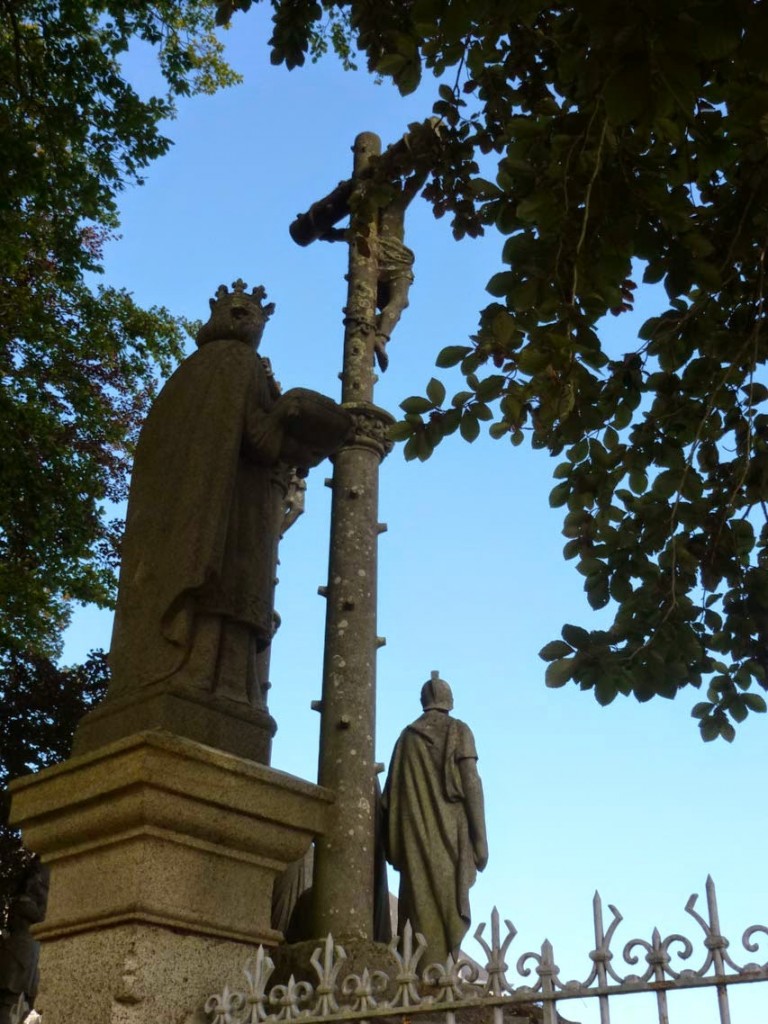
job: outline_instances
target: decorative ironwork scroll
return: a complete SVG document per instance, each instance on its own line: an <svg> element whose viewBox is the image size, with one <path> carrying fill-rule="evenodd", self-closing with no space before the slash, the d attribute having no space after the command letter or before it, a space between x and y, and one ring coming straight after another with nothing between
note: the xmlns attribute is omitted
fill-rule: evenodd
<svg viewBox="0 0 768 1024"><path fill-rule="evenodd" d="M444 1012L450 1024L464 1007L493 1007L495 1020L501 1023L503 1008L535 1003L540 1007L536 1016L545 1024L557 1024L556 1003L569 999L594 997L600 1001L601 1024L610 1024L610 997L622 994L652 991L656 996L659 1021L667 1021L666 993L672 989L716 987L721 1024L730 1024L727 986L747 982L768 981L768 960L739 963L730 952L730 941L721 934L715 886L710 877L706 884L706 913L696 910L698 895L692 895L684 908L703 930L701 963L695 967L684 966L696 953L696 944L677 932L664 937L654 928L650 940L635 938L625 942L620 955L624 963L635 970L625 974L617 963L612 944L622 916L612 904L608 906L612 919L606 924L601 897L595 892L593 903L595 947L589 954L592 967L584 980L562 980L551 942L545 941L539 950L520 953L515 964L517 979L511 977L507 958L518 931L505 919L506 933L502 936L498 911L494 908L487 938L485 924L479 925L474 934L487 959L484 968L464 957L441 964L421 964L426 941L407 926L402 936L389 946L396 969L392 977L379 970L343 974L346 951L329 936L310 959L318 981L294 980L266 989L275 965L262 947L245 964L245 987L234 991L226 985L221 993L210 996L204 1007L212 1024L272 1024L299 1020L306 1024L344 1020L368 1021L381 1017ZM768 926L760 924L747 927L740 942L747 953L757 955L768 934Z"/></svg>

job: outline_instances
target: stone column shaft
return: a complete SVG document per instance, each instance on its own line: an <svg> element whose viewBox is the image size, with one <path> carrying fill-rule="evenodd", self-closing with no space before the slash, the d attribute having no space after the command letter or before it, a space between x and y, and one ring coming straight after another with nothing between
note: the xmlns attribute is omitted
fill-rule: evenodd
<svg viewBox="0 0 768 1024"><path fill-rule="evenodd" d="M374 757L376 681L376 594L378 518L378 466L388 448L384 433L389 415L371 404L375 377L373 371L378 269L376 254L376 213L356 204L353 192L349 232L349 266L341 401L355 422L354 434L335 456L323 682L319 782L337 795L326 835L317 841L314 884L314 926L316 934L372 939L373 928L374 794ZM380 139L368 132L355 139L354 177L367 168L370 157L380 152Z"/></svg>

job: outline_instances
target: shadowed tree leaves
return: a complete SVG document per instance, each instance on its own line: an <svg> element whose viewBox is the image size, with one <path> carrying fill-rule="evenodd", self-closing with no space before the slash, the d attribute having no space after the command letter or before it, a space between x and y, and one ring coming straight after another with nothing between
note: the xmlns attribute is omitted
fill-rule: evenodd
<svg viewBox="0 0 768 1024"><path fill-rule="evenodd" d="M426 459L450 432L473 442L487 419L492 437L525 440L560 457L551 504L564 510L565 552L583 575L587 598L595 609L614 603L611 628L595 632L570 656L549 661L548 682L559 686L569 678L607 704L618 694L673 697L686 685L709 687L695 714L705 739L733 737L733 723L765 708L753 690L768 687L768 580L766 512L768 497L768 415L766 411L765 260L768 237L768 78L765 73L768 8L751 0L681 0L675 4L603 0L553 5L531 0L295 3L275 1L279 24L295 19L307 40L306 18L320 22L330 7L343 11L372 72L391 77L404 94L430 73L438 79L433 112L441 118L441 147L424 193L438 216L450 214L457 239L495 227L503 237L500 268L487 285L491 297L469 346L453 344L437 355L438 367L458 366L465 380L453 399L441 398L433 381L424 399L408 398L393 436L405 442L405 458ZM623 352L605 351L601 321L633 309L636 281L660 284L660 308ZM219 3L222 20L248 3ZM298 62L273 40L273 59Z"/></svg>
<svg viewBox="0 0 768 1024"><path fill-rule="evenodd" d="M173 113L173 95L212 90L235 80L213 33L215 11L203 1L165 0L152 4L108 0L92 3L63 0L0 1L0 177L0 448L3 453L0 504L0 655L41 659L56 656L73 600L104 605L111 601L119 524L110 523L104 503L124 496L128 453L160 373L167 373L181 352L182 324L162 309L143 310L119 288L91 288L84 275L100 269L102 245L116 226L116 196L125 185L140 182L144 168L169 148L159 124ZM168 86L168 96L141 98L123 75L119 59L134 41L154 47Z"/></svg>
<svg viewBox="0 0 768 1024"><path fill-rule="evenodd" d="M85 282L87 273L100 270L102 246L116 226L116 196L124 186L141 181L141 172L171 144L160 132L161 121L173 114L173 96L213 90L236 79L222 59L211 6L202 0L161 0L150 5L128 0L0 0L0 415L1 486L0 507L0 788L10 779L65 758L76 722L107 685L104 656L94 653L84 665L62 671L54 663L73 601L110 604L121 524L110 520L104 504L124 498L129 453L160 373L167 374L181 353L182 323L162 309L142 309L120 288L94 288ZM141 98L123 76L119 57L136 41L154 48L169 89L165 97ZM17 836L7 829L7 794L3 787L0 826L0 902L26 862Z"/></svg>

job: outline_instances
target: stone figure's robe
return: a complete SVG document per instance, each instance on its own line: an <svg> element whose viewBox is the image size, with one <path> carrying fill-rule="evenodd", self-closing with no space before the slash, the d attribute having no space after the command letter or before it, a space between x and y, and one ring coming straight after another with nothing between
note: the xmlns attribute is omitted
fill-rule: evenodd
<svg viewBox="0 0 768 1024"><path fill-rule="evenodd" d="M444 962L448 954L457 952L470 923L469 890L477 876L459 764L463 758L477 759L474 737L465 723L439 711L430 710L403 731L395 747L384 794L387 860L400 872L398 931L401 935L406 922L410 920L414 933L421 932L428 941L428 949L421 963Z"/></svg>
<svg viewBox="0 0 768 1024"><path fill-rule="evenodd" d="M0 936L0 1024L9 1024L12 1010L22 994L30 1006L34 1004L38 989L40 944L30 932L30 926L44 920L48 895L49 869L36 862L25 882L23 891L11 899L6 930Z"/></svg>
<svg viewBox="0 0 768 1024"><path fill-rule="evenodd" d="M203 345L176 370L155 401L141 433L135 460L123 548L119 598L110 655L113 678L110 697L169 677L178 672L189 656L197 615L217 615L251 629L261 650L269 643L273 629L273 593L282 496L275 474L282 434L267 414L280 398L257 352L239 340L219 340Z"/></svg>
<svg viewBox="0 0 768 1024"><path fill-rule="evenodd" d="M5 1024L2 1008L14 1005L20 995L24 995L30 1005L33 1003L38 990L39 978L38 968L40 945L31 935L28 928L15 929L0 941L0 1023Z"/></svg>

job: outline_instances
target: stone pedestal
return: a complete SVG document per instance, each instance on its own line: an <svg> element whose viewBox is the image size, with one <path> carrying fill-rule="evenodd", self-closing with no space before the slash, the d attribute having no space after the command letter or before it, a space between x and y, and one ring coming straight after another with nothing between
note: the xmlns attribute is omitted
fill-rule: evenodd
<svg viewBox="0 0 768 1024"><path fill-rule="evenodd" d="M41 943L39 1009L51 1024L180 1024L195 1021L205 998L219 987L222 979L259 944L275 945L282 937L269 926L273 878L306 851L313 837L324 832L332 796L326 790L269 768L156 729L130 737L13 783L12 823L22 829L25 842L52 870L47 919L34 930Z"/></svg>
<svg viewBox="0 0 768 1024"><path fill-rule="evenodd" d="M109 696L83 717L78 725L73 742L73 755L78 756L120 739L151 729L160 729L262 764L269 764L272 739L276 731L276 724L265 708L253 707L246 703L218 696L202 689L195 689L164 680L160 683L131 690L119 696Z"/></svg>

